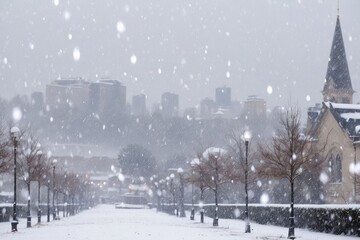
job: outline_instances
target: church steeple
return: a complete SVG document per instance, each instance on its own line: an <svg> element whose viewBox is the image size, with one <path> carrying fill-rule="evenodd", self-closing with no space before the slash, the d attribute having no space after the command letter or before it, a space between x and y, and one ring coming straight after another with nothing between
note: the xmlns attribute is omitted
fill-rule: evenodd
<svg viewBox="0 0 360 240"><path fill-rule="evenodd" d="M347 61L344 43L341 29L339 11L339 6L337 12L337 17L334 35L329 59L324 88L322 92L324 101L329 101L339 103L352 103L353 95L354 92L352 88L351 80Z"/></svg>

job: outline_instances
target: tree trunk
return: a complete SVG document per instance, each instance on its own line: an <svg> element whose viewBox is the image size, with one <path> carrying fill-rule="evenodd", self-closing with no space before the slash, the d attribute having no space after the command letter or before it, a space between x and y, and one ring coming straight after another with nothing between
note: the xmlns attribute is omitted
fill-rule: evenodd
<svg viewBox="0 0 360 240"><path fill-rule="evenodd" d="M201 223L204 223L204 209L202 205L203 205L203 197L204 189L201 189L200 192L200 197L201 207L200 211L201 217Z"/></svg>
<svg viewBox="0 0 360 240"><path fill-rule="evenodd" d="M30 207L30 183L31 182L27 183L28 193L28 197L27 212L27 226L28 228L31 227L31 222Z"/></svg>
<svg viewBox="0 0 360 240"><path fill-rule="evenodd" d="M41 202L40 195L40 191L41 185L39 180L38 182L38 223L41 223L41 211L40 200Z"/></svg>
<svg viewBox="0 0 360 240"><path fill-rule="evenodd" d="M217 187L214 192L215 194L215 213L213 221L213 226L218 226L218 194Z"/></svg>
<svg viewBox="0 0 360 240"><path fill-rule="evenodd" d="M295 232L294 209L294 179L292 179L290 180L291 188L291 195L290 212L290 224L288 238L291 239L295 239Z"/></svg>

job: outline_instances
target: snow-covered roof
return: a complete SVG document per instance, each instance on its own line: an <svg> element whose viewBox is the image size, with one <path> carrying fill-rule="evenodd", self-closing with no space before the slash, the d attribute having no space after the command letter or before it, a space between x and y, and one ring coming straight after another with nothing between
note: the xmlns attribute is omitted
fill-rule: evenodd
<svg viewBox="0 0 360 240"><path fill-rule="evenodd" d="M347 120L352 119L360 119L360 112L356 112L354 113L342 113L340 114L341 118L343 118Z"/></svg>
<svg viewBox="0 0 360 240"><path fill-rule="evenodd" d="M332 108L337 109L349 109L360 110L360 104L350 104L338 103L328 102L324 102L325 106L326 105L329 109L331 104Z"/></svg>
<svg viewBox="0 0 360 240"><path fill-rule="evenodd" d="M227 151L224 149L215 147L211 147L207 149L203 152L203 157L206 158L208 158L209 155L219 155L226 154Z"/></svg>
<svg viewBox="0 0 360 240"><path fill-rule="evenodd" d="M329 102L325 102L324 104L330 111L336 120L339 124L339 125L347 134L347 135L355 141L355 138L359 138L360 136L359 128L360 124L360 104L342 104Z"/></svg>

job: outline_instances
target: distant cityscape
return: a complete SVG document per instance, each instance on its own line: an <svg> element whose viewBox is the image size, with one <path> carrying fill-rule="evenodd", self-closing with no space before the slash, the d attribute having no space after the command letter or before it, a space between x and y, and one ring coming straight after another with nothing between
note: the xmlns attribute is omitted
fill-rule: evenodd
<svg viewBox="0 0 360 240"><path fill-rule="evenodd" d="M247 99L242 102L232 99L231 92L231 88L226 86L219 87L215 89L215 99L208 97L200 101L199 105L185 109L182 111L179 106L179 95L171 92L164 92L160 98L160 102L153 105L150 110L147 106L147 96L144 94L133 95L131 103L126 102L126 86L118 80L103 79L92 82L82 78L67 78L55 80L46 85L45 93L41 92L33 92L31 95L31 102L35 109L40 110L45 109L50 112L65 113L71 109L74 111L93 113L102 116L108 114L124 114L136 116L143 116L151 114L159 114L164 118L183 117L191 119L205 119L224 118L229 119L238 117L244 113L250 117L265 117L267 109L266 100L255 95L250 95Z"/></svg>

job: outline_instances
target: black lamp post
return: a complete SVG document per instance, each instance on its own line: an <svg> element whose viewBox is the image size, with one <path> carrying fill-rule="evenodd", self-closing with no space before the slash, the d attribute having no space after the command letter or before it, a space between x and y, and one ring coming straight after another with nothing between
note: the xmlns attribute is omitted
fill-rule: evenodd
<svg viewBox="0 0 360 240"><path fill-rule="evenodd" d="M52 200L53 216L53 220L56 220L56 216L55 201L55 170L57 162L57 161L55 158L52 162L53 170L53 186L52 193L53 191Z"/></svg>
<svg viewBox="0 0 360 240"><path fill-rule="evenodd" d="M47 182L47 222L50 222L50 179L48 179Z"/></svg>
<svg viewBox="0 0 360 240"><path fill-rule="evenodd" d="M251 133L247 131L246 130L244 134L245 146L245 204L246 202L245 211L245 225L246 223L245 229L245 233L249 233L251 232L249 219L248 204L248 148L249 142L251 139Z"/></svg>
<svg viewBox="0 0 360 240"><path fill-rule="evenodd" d="M184 202L184 177L183 179L184 170L182 168L178 168L177 170L178 176L179 174L180 188L180 194L179 205L180 217L186 217L185 213Z"/></svg>
<svg viewBox="0 0 360 240"><path fill-rule="evenodd" d="M166 211L167 213L172 214L171 211L172 211L171 204L171 193L170 178L168 175L165 179L166 183L166 206L167 204Z"/></svg>
<svg viewBox="0 0 360 240"><path fill-rule="evenodd" d="M27 209L27 228L31 227L31 220L30 205L30 193L29 195L30 191L30 178L29 180L29 184L27 185L28 189L28 192L29 196L28 194Z"/></svg>
<svg viewBox="0 0 360 240"><path fill-rule="evenodd" d="M41 201L40 197L40 193L41 183L39 178L38 180L38 210L37 214L38 218L38 222L40 225L41 221L41 212L40 201ZM40 164L40 161L42 157L42 152L40 149L37 153L38 159Z"/></svg>
<svg viewBox="0 0 360 240"><path fill-rule="evenodd" d="M173 198L173 210L172 208L174 215L177 215L177 212L175 198L175 193L174 180L175 176L172 172L169 177L170 177L170 193L172 194Z"/></svg>
<svg viewBox="0 0 360 240"><path fill-rule="evenodd" d="M165 189L164 187L165 181L166 180L162 179L159 181L160 187L160 199L161 209L160 207L161 211L165 212L164 211L164 203Z"/></svg>
<svg viewBox="0 0 360 240"><path fill-rule="evenodd" d="M17 216L17 208L16 203L17 205L16 194L16 178L17 180L16 174L17 172L16 167L17 163L16 158L18 141L19 139L19 135L20 131L18 127L12 127L10 131L12 142L13 140L14 148L14 194L13 213L13 219L11 223L11 228L12 232L17 232L17 227L18 223Z"/></svg>
<svg viewBox="0 0 360 240"><path fill-rule="evenodd" d="M194 189L193 185L194 185L193 183L194 171L193 169L196 164L198 159L195 159L190 162L191 168L191 180L192 178L191 187L191 211L190 220L194 220L195 218L194 200Z"/></svg>

